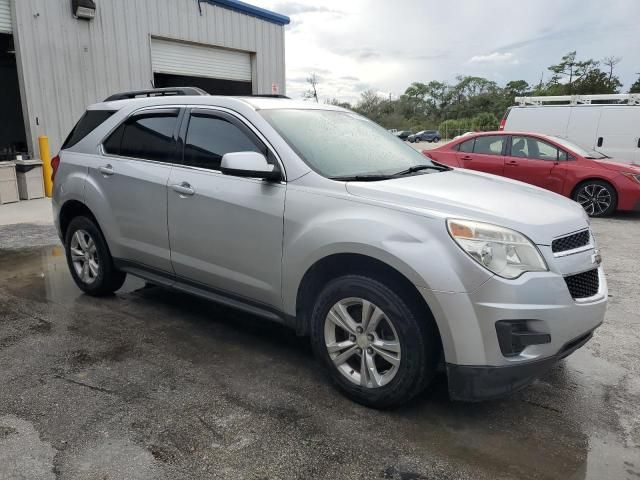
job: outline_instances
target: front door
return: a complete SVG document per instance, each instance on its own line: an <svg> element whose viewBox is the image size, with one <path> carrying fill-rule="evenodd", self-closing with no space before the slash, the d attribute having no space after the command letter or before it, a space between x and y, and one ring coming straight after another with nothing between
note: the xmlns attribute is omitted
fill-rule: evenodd
<svg viewBox="0 0 640 480"><path fill-rule="evenodd" d="M545 141L529 136L519 136L513 135L505 160L504 176L527 183L559 193L563 192L568 156L566 152Z"/></svg>
<svg viewBox="0 0 640 480"><path fill-rule="evenodd" d="M286 187L284 183L223 175L220 171L221 158L226 152L255 151L265 154L270 161L277 161L255 134L238 119L230 114L210 109L193 109L183 127L181 136L184 140L183 163L172 168L168 191L168 220L172 263L177 276L223 293L228 293L275 307L281 307L281 270L284 208Z"/></svg>
<svg viewBox="0 0 640 480"><path fill-rule="evenodd" d="M504 171L504 153L505 135L481 135L460 144L457 155L460 167L498 175L503 175Z"/></svg>

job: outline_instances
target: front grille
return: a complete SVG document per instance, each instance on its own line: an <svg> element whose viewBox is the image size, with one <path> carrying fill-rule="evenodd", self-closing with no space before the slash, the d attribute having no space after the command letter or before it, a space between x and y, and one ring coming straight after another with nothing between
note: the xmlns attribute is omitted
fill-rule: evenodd
<svg viewBox="0 0 640 480"><path fill-rule="evenodd" d="M598 269L594 269L589 271L578 274L565 277L565 281L572 297L575 299L587 298L596 295L599 289L599 278Z"/></svg>
<svg viewBox="0 0 640 480"><path fill-rule="evenodd" d="M557 253L575 249L581 247L588 245L590 241L590 230L586 230L573 234L552 241L552 252Z"/></svg>

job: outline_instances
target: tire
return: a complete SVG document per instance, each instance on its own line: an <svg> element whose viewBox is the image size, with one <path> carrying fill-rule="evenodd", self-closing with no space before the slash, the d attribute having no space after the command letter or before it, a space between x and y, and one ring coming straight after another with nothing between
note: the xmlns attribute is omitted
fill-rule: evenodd
<svg viewBox="0 0 640 480"><path fill-rule="evenodd" d="M438 143L440 140L440 138L439 137L435 137L433 140L434 143Z"/></svg>
<svg viewBox="0 0 640 480"><path fill-rule="evenodd" d="M585 210L590 217L606 217L612 215L615 211L617 207L618 196L614 187L607 182L599 180L588 180L578 185L574 191L572 199L580 204Z"/></svg>
<svg viewBox="0 0 640 480"><path fill-rule="evenodd" d="M103 296L111 294L121 288L126 278L126 273L119 271L114 267L112 258L104 237L94 221L87 217L80 216L73 219L68 226L65 237L65 249L68 266L73 279L78 287L87 294L93 296Z"/></svg>
<svg viewBox="0 0 640 480"><path fill-rule="evenodd" d="M332 381L346 396L363 405L375 408L391 408L407 402L425 389L435 374L439 359L440 343L438 331L432 318L426 318L423 309L417 302L407 295L400 295L376 279L358 275L347 275L329 282L317 297L311 315L311 340L315 355ZM367 329L361 313L366 310L373 313L369 326L378 325L372 329ZM339 319L333 312L339 312L343 319L346 310L347 321ZM363 364L368 367L373 366L373 375ZM390 363L387 358L396 363Z"/></svg>

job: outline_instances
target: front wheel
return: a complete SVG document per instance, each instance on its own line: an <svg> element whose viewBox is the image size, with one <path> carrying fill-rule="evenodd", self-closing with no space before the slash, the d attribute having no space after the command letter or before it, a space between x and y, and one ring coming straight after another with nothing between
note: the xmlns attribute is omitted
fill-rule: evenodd
<svg viewBox="0 0 640 480"><path fill-rule="evenodd" d="M327 285L317 298L311 317L311 339L315 354L335 384L349 397L358 403L377 408L393 407L406 402L422 391L430 382L436 370L439 352L439 339L433 318L425 318L424 312L412 301L397 294L384 284L375 279L357 275L347 275L334 280Z"/></svg>
<svg viewBox="0 0 640 480"><path fill-rule="evenodd" d="M105 240L99 228L90 218L81 216L73 219L68 226L65 237L65 246L67 261L72 277L78 287L86 293L93 296L101 296L113 293L122 286L126 278L126 274L115 269L111 255Z"/></svg>
<svg viewBox="0 0 640 480"><path fill-rule="evenodd" d="M612 215L616 209L617 203L617 193L613 186L606 182L598 180L592 180L585 182L578 186L573 195L573 199L581 205L589 216L594 217L604 217Z"/></svg>

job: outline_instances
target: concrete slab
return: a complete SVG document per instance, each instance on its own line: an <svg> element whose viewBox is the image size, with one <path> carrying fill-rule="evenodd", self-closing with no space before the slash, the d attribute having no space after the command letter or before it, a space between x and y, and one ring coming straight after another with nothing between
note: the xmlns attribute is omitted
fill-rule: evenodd
<svg viewBox="0 0 640 480"><path fill-rule="evenodd" d="M22 223L39 224L53 224L53 217L50 197L40 199L29 200L0 205L0 225L9 225Z"/></svg>

